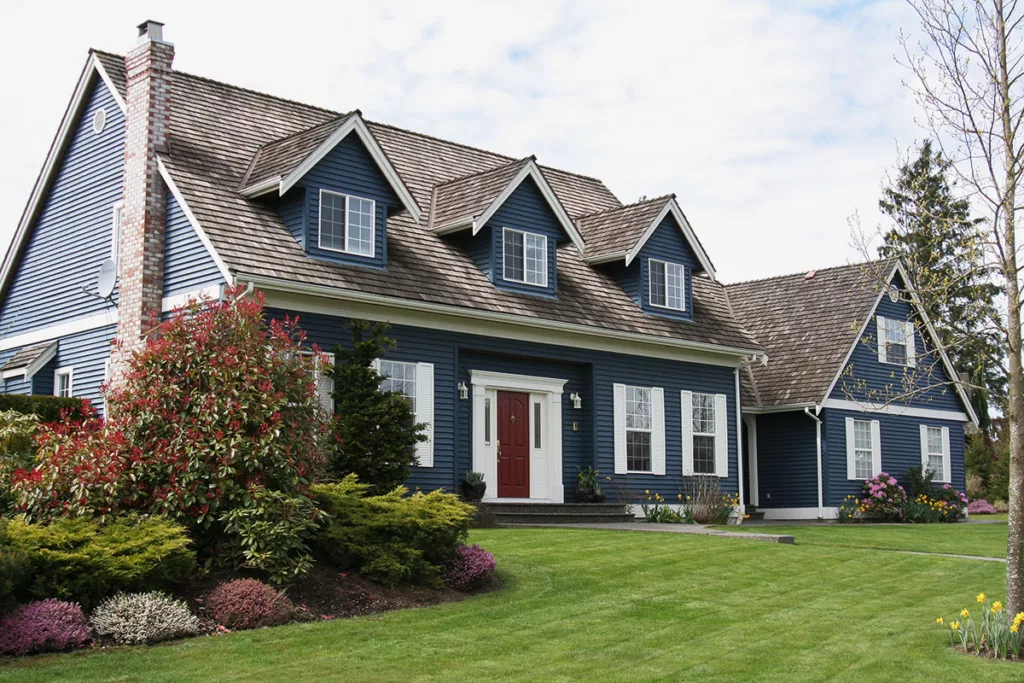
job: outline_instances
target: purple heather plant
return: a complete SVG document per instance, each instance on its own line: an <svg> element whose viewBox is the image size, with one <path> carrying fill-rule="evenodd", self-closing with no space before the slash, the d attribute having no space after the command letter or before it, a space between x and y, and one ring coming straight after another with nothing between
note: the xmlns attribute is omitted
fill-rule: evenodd
<svg viewBox="0 0 1024 683"><path fill-rule="evenodd" d="M50 651L59 651L86 646L91 641L92 631L79 605L54 599L29 603L20 607L0 620L0 654L21 655Z"/></svg>
<svg viewBox="0 0 1024 683"><path fill-rule="evenodd" d="M461 590L472 588L493 572L496 566L494 555L475 544L471 546L460 544L454 557L442 571L442 577L446 584L453 588Z"/></svg>
<svg viewBox="0 0 1024 683"><path fill-rule="evenodd" d="M968 514L994 514L998 512L994 506L986 500L982 499L978 499L970 502L967 507Z"/></svg>

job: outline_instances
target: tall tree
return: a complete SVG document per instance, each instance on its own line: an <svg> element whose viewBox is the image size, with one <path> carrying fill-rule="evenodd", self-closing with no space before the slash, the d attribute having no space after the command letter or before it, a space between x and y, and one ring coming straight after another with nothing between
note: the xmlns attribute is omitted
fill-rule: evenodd
<svg viewBox="0 0 1024 683"><path fill-rule="evenodd" d="M917 159L905 161L883 189L878 208L891 220L878 251L880 256L900 258L920 293L921 303L936 326L942 343L958 373L966 376L975 390L971 392L972 402L984 429L988 429L988 405L990 401L1001 407L1005 402L1006 376L1003 370L1005 355L996 330L989 323L998 317L995 301L1000 292L985 264L978 235L983 228L984 218L972 218L969 198L956 194L957 179L950 163L928 138L919 146Z"/></svg>

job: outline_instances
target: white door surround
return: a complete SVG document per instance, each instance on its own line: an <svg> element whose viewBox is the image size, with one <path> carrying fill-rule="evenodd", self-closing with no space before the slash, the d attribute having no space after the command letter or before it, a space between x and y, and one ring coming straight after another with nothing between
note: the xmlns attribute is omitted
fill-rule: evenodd
<svg viewBox="0 0 1024 683"><path fill-rule="evenodd" d="M488 488L484 502L497 502L497 394L498 390L528 393L531 426L530 443L530 495L528 499L514 499L518 502L542 502L561 503L565 501L562 479L562 397L564 386L569 380L477 370L470 370L470 377L472 388L472 470L482 472ZM489 429L484 425L489 401ZM534 418L539 412L540 424ZM490 442L485 438L489 432Z"/></svg>
<svg viewBox="0 0 1024 683"><path fill-rule="evenodd" d="M757 443L757 415L743 415L743 420L748 429L746 436L747 440L748 474L749 481L750 505L759 506L759 490Z"/></svg>

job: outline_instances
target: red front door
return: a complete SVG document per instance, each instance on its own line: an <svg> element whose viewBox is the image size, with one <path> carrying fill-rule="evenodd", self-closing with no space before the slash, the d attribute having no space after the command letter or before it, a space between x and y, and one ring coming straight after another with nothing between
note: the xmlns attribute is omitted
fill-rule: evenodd
<svg viewBox="0 0 1024 683"><path fill-rule="evenodd" d="M498 391L497 398L498 474L497 492L499 497L520 498L529 498L530 431L529 426L529 394Z"/></svg>

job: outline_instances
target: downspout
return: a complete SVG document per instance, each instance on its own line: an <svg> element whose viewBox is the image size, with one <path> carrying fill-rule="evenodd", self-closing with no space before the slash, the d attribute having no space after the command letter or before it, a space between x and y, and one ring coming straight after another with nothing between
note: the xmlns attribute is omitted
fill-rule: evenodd
<svg viewBox="0 0 1024 683"><path fill-rule="evenodd" d="M736 415L737 470L738 480L739 503L741 514L745 514L746 510L744 490L743 464L743 426L741 410L741 394L740 365L734 369L735 385Z"/></svg>
<svg viewBox="0 0 1024 683"><path fill-rule="evenodd" d="M816 453L817 477L818 519L823 519L823 486L822 463L821 434L821 429L822 421L815 414L811 412L810 407L804 407L804 413L816 422Z"/></svg>

